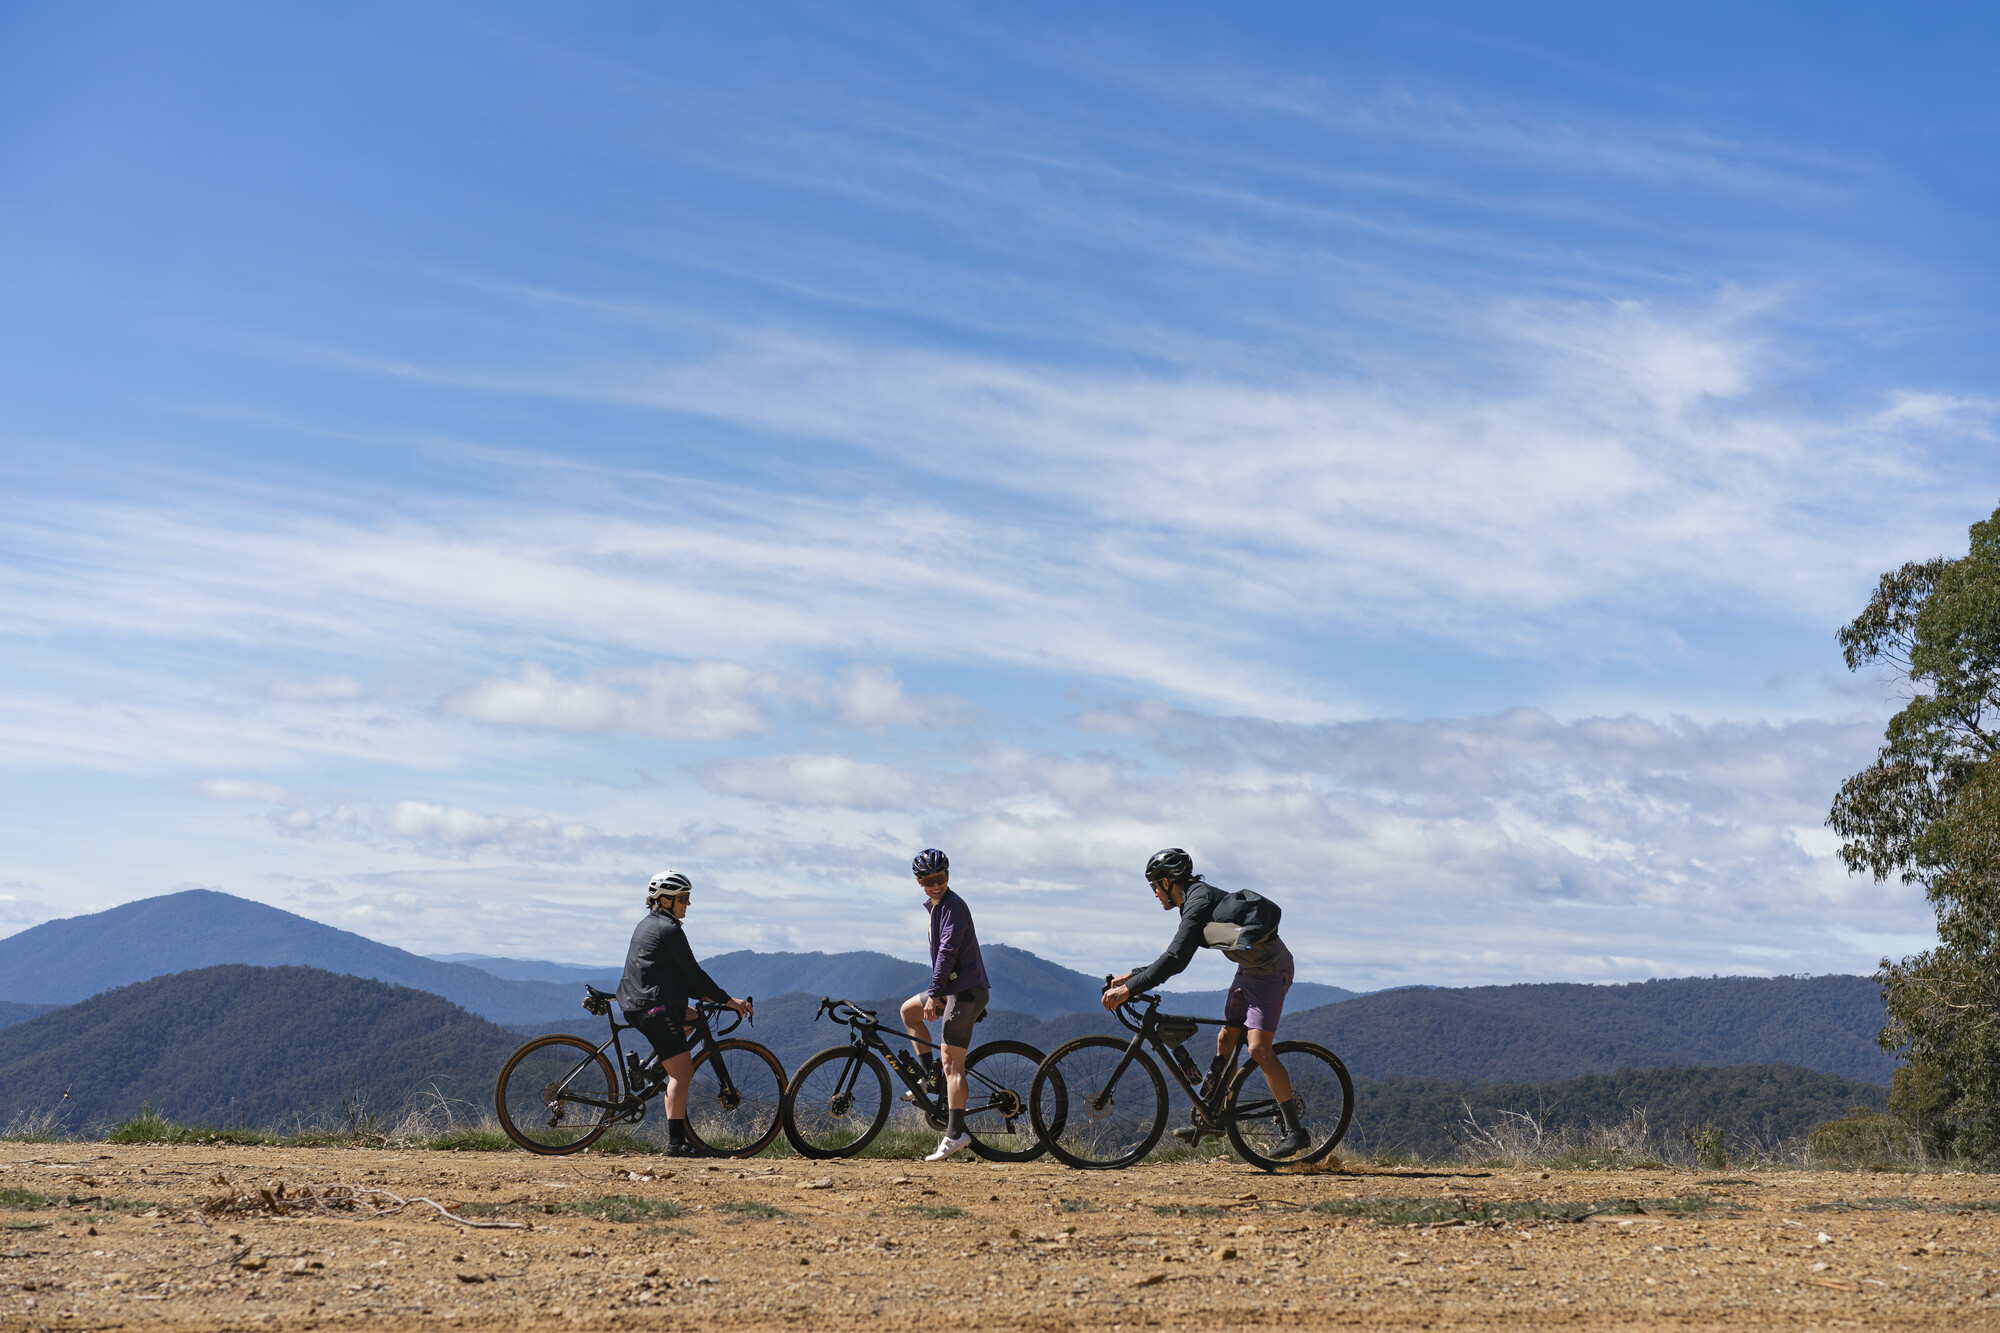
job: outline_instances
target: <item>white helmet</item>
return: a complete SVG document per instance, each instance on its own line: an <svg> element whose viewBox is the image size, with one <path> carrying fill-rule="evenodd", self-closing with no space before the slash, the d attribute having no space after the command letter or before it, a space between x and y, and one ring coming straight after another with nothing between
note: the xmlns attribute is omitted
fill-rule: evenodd
<svg viewBox="0 0 2000 1333"><path fill-rule="evenodd" d="M660 899L682 896L691 893L691 882L685 874L678 872L661 872L653 877L649 883L646 898L646 906L650 911Z"/></svg>

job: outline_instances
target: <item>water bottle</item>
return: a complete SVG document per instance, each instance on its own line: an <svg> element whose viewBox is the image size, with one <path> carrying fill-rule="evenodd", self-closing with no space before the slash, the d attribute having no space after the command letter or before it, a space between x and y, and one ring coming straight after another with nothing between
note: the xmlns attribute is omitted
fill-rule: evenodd
<svg viewBox="0 0 2000 1333"><path fill-rule="evenodd" d="M629 1084L635 1091L645 1086L646 1080L643 1069L643 1062L639 1054L635 1052L628 1052L626 1056Z"/></svg>
<svg viewBox="0 0 2000 1333"><path fill-rule="evenodd" d="M1191 1086L1199 1087L1203 1079L1203 1075L1194 1058L1188 1051L1185 1044L1172 1049L1171 1054L1176 1064Z"/></svg>

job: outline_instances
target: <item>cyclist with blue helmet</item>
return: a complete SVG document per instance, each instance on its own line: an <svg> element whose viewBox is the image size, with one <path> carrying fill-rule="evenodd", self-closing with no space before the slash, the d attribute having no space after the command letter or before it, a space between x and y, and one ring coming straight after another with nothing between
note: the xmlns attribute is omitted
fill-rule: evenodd
<svg viewBox="0 0 2000 1333"><path fill-rule="evenodd" d="M926 991L905 1001L900 1011L907 1031L925 1066L928 1087L935 1092L938 1060L927 1022L942 1019L943 1079L948 1115L948 1127L937 1149L927 1156L926 1161L941 1161L970 1145L971 1139L964 1122L969 1090L964 1064L974 1025L983 1016L991 992L970 910L961 897L949 888L949 862L942 850L926 849L913 858L912 871L926 896L932 978Z"/></svg>

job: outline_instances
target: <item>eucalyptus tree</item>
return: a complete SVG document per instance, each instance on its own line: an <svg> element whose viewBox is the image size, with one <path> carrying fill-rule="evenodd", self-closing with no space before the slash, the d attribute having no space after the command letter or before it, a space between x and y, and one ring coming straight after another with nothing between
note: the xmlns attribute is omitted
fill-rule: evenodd
<svg viewBox="0 0 2000 1333"><path fill-rule="evenodd" d="M1891 1106L1922 1132L1932 1147L1982 1159L2000 1158L2000 763L2000 509L1972 527L1967 555L1908 564L1883 576L1865 610L1838 634L1849 668L1886 667L1898 677L1908 700L1888 724L1883 745L1872 764L1843 782L1827 821L1843 838L1841 854L1850 872L1868 871L1879 883L1893 875L1923 888L1937 917L1937 946L1897 962L1884 958L1877 974L1888 1012L1880 1043L1906 1058L1895 1077Z"/></svg>

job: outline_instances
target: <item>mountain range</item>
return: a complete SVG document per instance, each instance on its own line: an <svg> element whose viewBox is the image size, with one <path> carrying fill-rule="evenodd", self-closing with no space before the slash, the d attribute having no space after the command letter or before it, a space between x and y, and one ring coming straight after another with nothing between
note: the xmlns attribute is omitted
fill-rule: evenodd
<svg viewBox="0 0 2000 1333"><path fill-rule="evenodd" d="M440 1131L446 1110L462 1118L482 1115L497 1071L522 1038L431 994L313 968L223 965L150 979L39 1015L0 1032L0 1124L53 1110L71 1133L97 1131L148 1106L168 1119L217 1128L338 1129L361 1120L394 1132L417 1119ZM1351 1145L1358 1150L1393 1148L1438 1155L1467 1140L1467 1115L1489 1122L1503 1109L1540 1115L1549 1129L1624 1124L1637 1109L1669 1140L1684 1127L1717 1125L1738 1144L1748 1140L1771 1148L1856 1105L1881 1106L1885 1089L1780 1063L1721 1067L1639 1069L1477 1087L1464 1080L1356 1077L1357 1109ZM780 1050L788 1070L844 1033L812 1018L817 998L795 993L759 1002L760 1022L746 1033ZM980 1040L1019 1034L1048 1041L1108 1020L1100 1011L1045 1025L1023 1014L998 1014L982 1025ZM574 1031L601 1037L604 1022L578 1012Z"/></svg>
<svg viewBox="0 0 2000 1333"><path fill-rule="evenodd" d="M1293 987L1283 1035L1321 1041L1340 1053L1358 1076L1428 1078L1487 1083L1568 1078L1624 1068L1783 1062L1863 1082L1886 1083L1894 1062L1874 1044L1883 1019L1879 991L1867 977L1707 978L1604 986L1563 983L1452 989L1415 987L1364 995L1303 981ZM34 927L0 941L0 1025L157 976L226 964L310 966L425 991L517 1031L600 1029L578 1006L583 979L609 989L618 969L469 955L429 959L257 903L208 890L191 890ZM896 1004L927 982L924 965L879 953L763 953L740 951L709 957L705 965L732 993L759 997L757 1034L791 1066L839 1036L810 1020L819 995L834 995L878 1008L893 1026ZM1081 1032L1113 1030L1097 1004L1099 980L997 942L984 949L996 1007L977 1040L1015 1035L1046 1050ZM1169 995L1169 1012L1219 1014L1221 992Z"/></svg>

